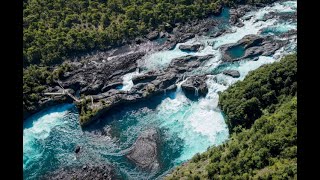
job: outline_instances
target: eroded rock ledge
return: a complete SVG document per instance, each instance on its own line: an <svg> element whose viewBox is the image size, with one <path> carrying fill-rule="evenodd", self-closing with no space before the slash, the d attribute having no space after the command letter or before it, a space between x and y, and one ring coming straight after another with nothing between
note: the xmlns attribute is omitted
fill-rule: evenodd
<svg viewBox="0 0 320 180"><path fill-rule="evenodd" d="M45 180L69 180L73 179L80 180L87 180L91 179L104 180L112 180L117 179L115 170L112 166L108 165L84 165L84 166L64 168L56 170L56 171L49 173L45 175L38 179Z"/></svg>
<svg viewBox="0 0 320 180"><path fill-rule="evenodd" d="M221 49L222 57L222 61L227 62L232 62L242 60L248 58L254 58L261 55L264 56L269 56L273 54L279 49L283 46L289 42L286 40L276 40L269 36L249 35L247 35L244 37L236 43L229 44L221 46L220 51ZM235 57L237 58L231 56L230 51L234 48L239 48L243 49L243 55L240 57Z"/></svg>
<svg viewBox="0 0 320 180"><path fill-rule="evenodd" d="M85 89L79 89L83 94L87 94L77 105L80 111L80 125L86 125L92 121L97 119L112 108L121 104L126 104L146 99L160 93L171 91L176 89L176 83L182 80L184 73L189 72L199 67L213 57L213 55L199 56L194 56L188 55L180 58L173 59L169 66L163 70L151 71L133 78L134 85L129 91L125 91L114 88L102 92L100 88L100 93L94 94L89 94L93 92L84 86ZM107 84L121 81L118 76L111 76L110 78L102 80L95 74L87 74L87 79L95 79L96 84L98 81L97 87L108 86ZM62 83L68 87L77 87L71 84L81 84L80 82L83 76L82 71L73 75L77 77L70 77ZM92 70L96 72L100 70ZM96 67L102 67L101 65ZM95 93L99 90L96 90Z"/></svg>
<svg viewBox="0 0 320 180"><path fill-rule="evenodd" d="M159 166L158 153L158 149L160 141L160 136L158 130L154 128L152 128L143 132L137 139L133 145L129 149L129 151L126 156L129 159L139 167L145 170L154 172L158 170L159 170Z"/></svg>
<svg viewBox="0 0 320 180"><path fill-rule="evenodd" d="M195 97L202 96L206 96L207 92L208 94L208 89L206 81L207 77L208 76L202 75L204 76L192 76L188 78L185 82L181 84L181 89L183 90L187 97L190 96L197 96Z"/></svg>

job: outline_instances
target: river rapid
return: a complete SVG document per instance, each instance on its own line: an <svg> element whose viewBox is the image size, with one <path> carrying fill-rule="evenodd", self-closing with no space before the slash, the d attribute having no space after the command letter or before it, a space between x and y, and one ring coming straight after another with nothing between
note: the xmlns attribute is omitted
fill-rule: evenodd
<svg viewBox="0 0 320 180"><path fill-rule="evenodd" d="M166 68L172 59L190 54L195 55L203 55L212 54L216 55L204 65L189 74L210 74L207 79L208 93L205 97L201 97L197 100L191 100L186 97L181 89L182 82L177 83L178 89L174 92L169 92L162 95L155 96L144 102L135 103L129 106L115 108L88 129L82 130L78 122L78 113L76 107L72 104L64 104L47 109L36 114L25 121L23 126L23 165L24 179L35 179L48 172L64 167L105 162L113 165L122 179L160 179L173 168L190 159L193 155L206 151L207 147L220 145L228 139L229 132L222 113L218 106L218 93L225 90L238 80L243 80L248 73L264 64L272 63L279 60L283 56L296 51L296 34L285 38L290 40L289 44L281 48L272 56L259 56L258 61L247 60L231 63L222 63L219 46L234 43L241 39L246 35L257 34L264 36L270 35L276 38L283 39L280 35L291 30L296 30L296 21L284 21L276 17L263 21L263 15L272 11L282 13L296 13L297 1L277 2L269 6L248 12L242 19L244 27L228 26L229 10L225 9L218 19L222 22L220 28L230 29L232 33L227 33L215 38L204 36L197 36L184 43L180 43L172 50L168 50L148 53L140 63L141 71L128 74L123 77L123 86L119 88L127 92L133 86L132 77L138 74L142 74L154 69ZM157 173L149 173L139 169L124 156L125 150L133 144L141 132L152 127L160 128L161 142L159 155L160 169ZM198 52L184 52L179 49L180 44L193 44L202 43L206 45ZM237 70L241 73L239 78L233 78L217 72L228 69ZM77 157L74 150L78 144L83 148ZM241 55L241 49L236 49L235 55Z"/></svg>

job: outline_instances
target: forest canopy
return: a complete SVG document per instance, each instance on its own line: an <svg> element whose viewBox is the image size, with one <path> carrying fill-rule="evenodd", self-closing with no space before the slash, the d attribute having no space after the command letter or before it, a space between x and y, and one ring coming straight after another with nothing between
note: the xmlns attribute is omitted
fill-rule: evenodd
<svg viewBox="0 0 320 180"><path fill-rule="evenodd" d="M297 81L296 77L297 69L296 55L288 55L279 62L263 66L256 70L251 72L244 80L236 83L221 94L219 103L226 116L229 127L233 130L228 141L223 144L216 147L211 147L204 153L195 155L188 163L175 169L166 179L274 179L297 179L297 86Z"/></svg>
<svg viewBox="0 0 320 180"><path fill-rule="evenodd" d="M207 17L220 9L220 5L232 5L236 3L248 3L271 2L275 0L174 0L80 0L23 0L23 62L25 66L32 64L38 64L47 65L58 64L68 57L93 50L105 50L111 47L121 45L127 40L144 35L148 32L157 29L164 29L165 26L173 26L179 22L184 22L195 19Z"/></svg>

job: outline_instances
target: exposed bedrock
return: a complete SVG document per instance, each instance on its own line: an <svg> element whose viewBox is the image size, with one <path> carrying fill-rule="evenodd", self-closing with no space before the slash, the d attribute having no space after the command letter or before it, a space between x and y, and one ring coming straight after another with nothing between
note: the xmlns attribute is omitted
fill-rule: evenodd
<svg viewBox="0 0 320 180"><path fill-rule="evenodd" d="M229 23L232 25L236 25L234 26L240 27L244 26L244 25L241 19L239 19L245 15L245 14L251 10L252 10L253 7L249 5L241 5L236 9L230 9L230 16Z"/></svg>
<svg viewBox="0 0 320 180"><path fill-rule="evenodd" d="M208 88L206 83L206 79L207 79L205 75L203 76L192 76L188 78L185 82L181 84L181 88L187 96L197 96L195 97L202 96L206 96L206 95L208 92Z"/></svg>
<svg viewBox="0 0 320 180"><path fill-rule="evenodd" d="M107 164L103 165L91 165L87 164L89 165L85 165L77 167L72 167L62 168L55 171L47 174L38 179L45 180L72 180L70 179L85 180L93 179L102 180L111 180L118 179L116 176L116 172L112 166Z"/></svg>
<svg viewBox="0 0 320 180"><path fill-rule="evenodd" d="M239 71L235 70L227 70L223 71L223 74L230 76L234 78L236 78L240 77L240 75Z"/></svg>
<svg viewBox="0 0 320 180"><path fill-rule="evenodd" d="M69 73L67 77L64 77L64 81L63 79L61 85L66 88L79 89L81 94L97 94L101 92L109 90L119 85L122 81L121 77L125 74L135 71L137 68L137 60L144 56L146 54L143 52L137 52L116 58L103 62L98 62L92 61L85 63L79 68L74 71Z"/></svg>
<svg viewBox="0 0 320 180"><path fill-rule="evenodd" d="M222 55L222 61L226 62L230 62L237 61L247 58L254 58L260 55L267 56L269 56L275 53L275 51L279 49L287 43L289 42L285 40L276 40L269 36L249 35L247 35L244 37L236 43L235 43L224 45L220 48ZM241 54L241 56L239 57L234 57L233 53L236 54ZM244 51L239 53L238 51Z"/></svg>
<svg viewBox="0 0 320 180"><path fill-rule="evenodd" d="M190 51L194 52L199 51L200 48L204 46L203 45L199 43L196 44L186 45L183 44L179 46L179 49L183 51Z"/></svg>
<svg viewBox="0 0 320 180"><path fill-rule="evenodd" d="M154 128L152 128L147 130L140 134L140 135L132 146L130 147L126 157L139 167L145 170L154 172L158 170L159 170L160 166L159 164L158 155L160 140L160 136L158 130Z"/></svg>
<svg viewBox="0 0 320 180"><path fill-rule="evenodd" d="M159 36L159 32L157 31L154 31L150 32L150 33L146 35L146 38L150 40L154 40L158 38Z"/></svg>
<svg viewBox="0 0 320 180"><path fill-rule="evenodd" d="M199 56L194 56L189 55L181 57L172 60L172 61L166 69L159 71L151 71L147 73L132 78L133 83L133 87L128 91L124 91L117 89L109 89L108 91L101 93L87 95L82 103L78 103L78 107L80 111L80 124L85 125L97 119L108 111L112 108L121 104L126 104L146 99L155 95L166 92L170 91L174 91L178 82L182 80L184 73L189 72L199 67L208 60L213 57L213 55ZM112 82L112 79L109 80Z"/></svg>

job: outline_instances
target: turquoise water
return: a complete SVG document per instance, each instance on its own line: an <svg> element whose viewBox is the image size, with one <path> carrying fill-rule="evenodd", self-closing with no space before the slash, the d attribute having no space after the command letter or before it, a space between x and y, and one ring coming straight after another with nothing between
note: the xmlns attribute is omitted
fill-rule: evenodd
<svg viewBox="0 0 320 180"><path fill-rule="evenodd" d="M245 48L242 46L237 46L233 47L227 50L226 53L229 54L230 57L234 59L239 58L243 56L245 52Z"/></svg>
<svg viewBox="0 0 320 180"><path fill-rule="evenodd" d="M24 122L23 139L23 165L24 179L37 179L41 175L62 167L82 165L89 163L109 163L114 165L119 175L126 179L159 179L174 167L189 159L198 152L203 152L210 146L219 145L228 139L229 133L222 114L218 106L218 92L223 91L238 80L243 80L248 73L264 64L271 63L278 60L279 54L288 53L280 50L275 56L265 57L261 55L257 61L243 61L235 63L222 64L220 60L221 54L218 47L230 43L234 43L246 35L259 33L263 28L270 27L282 28L282 23L273 18L265 22L256 20L264 13L273 9L281 10L283 7L286 12L291 8L295 9L294 2L265 8L253 13L254 17L244 23L244 27L240 28L233 27L234 33L225 34L217 38L199 37L192 39L186 43L200 42L206 45L201 51L190 54L197 55L215 54L214 58L210 59L203 67L198 68L192 73L214 73L208 76L207 84L209 91L206 97L193 101L185 97L180 87L181 82L177 84L177 91L153 97L147 101L119 107L106 114L102 119L85 129L81 129L78 123L78 113L73 104L65 104L50 108L29 118ZM142 131L152 127L160 128L161 140L159 149L160 157L160 170L155 175L140 170L124 157L124 151L132 145ZM138 73L145 73L150 70L166 68L172 59L187 54L179 50L178 46L170 51L163 51L149 54L142 65L143 71ZM116 87L123 90L130 90L133 84L131 79L134 73L130 73L123 77L123 86ZM237 78L232 78L219 73L226 69L234 69L239 71L241 76ZM75 157L74 148L78 145L82 146L79 157ZM235 56L241 56L241 49L233 52ZM296 41L291 42L289 49L294 49ZM214 47L207 45L207 41L214 41ZM296 28L294 24L287 22L288 27ZM228 14L223 12L222 17Z"/></svg>
<svg viewBox="0 0 320 180"><path fill-rule="evenodd" d="M180 92L174 92L164 96L158 96L153 98L147 103L137 103L131 106L114 109L112 113L105 114L105 118L82 131L77 122L78 114L73 105L64 105L48 109L36 117L27 120L25 125L24 134L24 179L33 179L44 173L51 171L60 167L80 165L84 163L95 163L103 162L110 163L116 166L119 174L126 179L137 179L154 178L160 176L173 167L191 158L195 153L204 151L211 145L220 144L228 138L228 131L221 114L221 116L211 120L206 124L210 127L202 127L200 122L195 121L201 117L204 118L214 117L220 114L210 110L201 110L198 102L193 102L189 100ZM123 151L131 146L142 131L152 127L156 127L160 128L161 135L160 158L161 169L157 174L151 175L135 168L124 156ZM76 145L83 146L82 153L77 160L74 152ZM205 132L206 129L211 132ZM202 119L202 123L206 121ZM101 135L103 131L105 135Z"/></svg>

